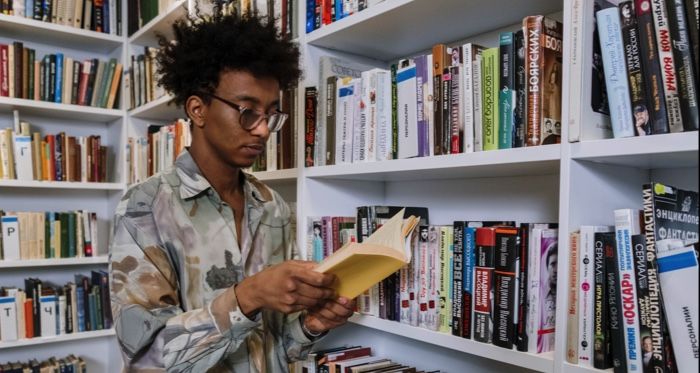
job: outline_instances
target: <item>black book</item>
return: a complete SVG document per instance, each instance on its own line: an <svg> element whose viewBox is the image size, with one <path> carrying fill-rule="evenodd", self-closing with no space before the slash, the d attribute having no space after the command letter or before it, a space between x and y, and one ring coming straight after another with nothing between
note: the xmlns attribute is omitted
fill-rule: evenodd
<svg viewBox="0 0 700 373"><path fill-rule="evenodd" d="M699 35L700 31L699 17L699 11L700 1L696 0L685 1L686 14L688 27L688 31L690 38L693 57L696 88L699 84L698 81L700 74L699 68L700 64L700 57L699 53L700 49L699 44L700 44Z"/></svg>
<svg viewBox="0 0 700 373"><path fill-rule="evenodd" d="M669 129L665 97L657 46L653 17L650 7L649 0L635 0L635 10L640 38L640 50L642 58L642 69L644 72L644 84L649 106L649 115L653 134L669 133Z"/></svg>
<svg viewBox="0 0 700 373"><path fill-rule="evenodd" d="M696 80L693 65L693 53L690 43L688 25L686 18L683 0L666 0L666 5L672 42L675 68L676 68L678 89L684 131L689 131L698 130L699 126L699 118Z"/></svg>
<svg viewBox="0 0 700 373"><path fill-rule="evenodd" d="M632 246L634 262L635 278L637 289L637 298L639 310L640 342L642 349L642 355L643 371L653 373L654 364L651 349L652 344L651 339L649 300L649 286L647 270L646 240L644 234L632 235ZM651 357L646 357L648 353Z"/></svg>
<svg viewBox="0 0 700 373"><path fill-rule="evenodd" d="M618 279L619 275L615 237L613 232L603 233L602 239L604 243L605 261L606 293L606 299L609 312L607 320L607 325L610 332L610 353L612 357L612 363L615 373L627 373L625 342L625 336L623 332L623 317L622 313L620 288Z"/></svg>
<svg viewBox="0 0 700 373"><path fill-rule="evenodd" d="M96 79L96 75L99 63L99 60L95 58L91 62L91 66L88 78L86 93L86 106L90 106L92 101L92 97L95 92Z"/></svg>
<svg viewBox="0 0 700 373"><path fill-rule="evenodd" d="M463 337L463 322L464 302L463 278L464 248L465 244L464 239L464 235L465 221L455 221L453 224L453 256L452 271L453 275L452 290L452 296L453 300L452 309L452 335Z"/></svg>
<svg viewBox="0 0 700 373"><path fill-rule="evenodd" d="M494 345L508 349L512 349L515 341L515 336L517 308L517 275L519 244L518 228L510 227L498 227L495 234L496 239L495 244L493 318L493 333L492 340Z"/></svg>
<svg viewBox="0 0 700 373"><path fill-rule="evenodd" d="M326 165L334 165L335 163L336 113L336 102L337 76L329 76L326 82L326 126Z"/></svg>
<svg viewBox="0 0 700 373"><path fill-rule="evenodd" d="M633 8L633 2L629 0L619 4L620 17L625 58L626 63L632 110L632 114L635 124L635 133L638 135L652 135L652 124L649 112L644 82L644 74L641 61L639 33L637 25L637 20Z"/></svg>
<svg viewBox="0 0 700 373"><path fill-rule="evenodd" d="M56 78L57 80L56 71L56 55L52 53L49 57L49 61L48 84L48 92L47 101L52 102L56 102L55 97L56 99Z"/></svg>
<svg viewBox="0 0 700 373"><path fill-rule="evenodd" d="M41 336L41 311L40 298L42 291L42 284L41 280L34 278L26 278L25 281L25 289L26 297L32 299L32 308L33 326L34 336L36 337Z"/></svg>
<svg viewBox="0 0 700 373"><path fill-rule="evenodd" d="M440 99L442 124L441 122L442 133L441 144L443 152L442 154L451 154L451 117L450 113L451 105L451 84L452 78L449 67L446 67L443 71L441 86L441 97Z"/></svg>
<svg viewBox="0 0 700 373"><path fill-rule="evenodd" d="M525 54L524 35L522 29L514 33L515 55L515 94L516 96L513 123L514 135L513 137L514 147L526 147L526 128L525 124L527 113L526 109L527 103Z"/></svg>
<svg viewBox="0 0 700 373"><path fill-rule="evenodd" d="M43 1L41 0L33 0L33 19L38 20L43 20L43 11L42 7Z"/></svg>
<svg viewBox="0 0 700 373"><path fill-rule="evenodd" d="M78 100L78 96L80 80L83 64L79 61L73 61L73 76L71 77L72 81L71 94L71 104L77 104Z"/></svg>
<svg viewBox="0 0 700 373"><path fill-rule="evenodd" d="M610 233L594 233L594 241L594 305L594 347L593 345L594 357L593 362L596 369L606 369L611 367L610 355L608 354L610 341L608 323L608 318L609 306L606 300L606 293L607 283L605 267L605 256L606 240L609 240Z"/></svg>

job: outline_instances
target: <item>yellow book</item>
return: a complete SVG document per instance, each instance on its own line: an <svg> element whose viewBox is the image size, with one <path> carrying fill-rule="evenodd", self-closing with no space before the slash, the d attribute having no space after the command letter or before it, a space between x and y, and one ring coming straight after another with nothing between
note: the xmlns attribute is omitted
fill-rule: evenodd
<svg viewBox="0 0 700 373"><path fill-rule="evenodd" d="M375 284L392 274L411 261L410 234L419 223L419 218L411 216L404 221L404 210L402 209L362 243L351 242L347 244L333 254L322 261L314 270L321 273L330 273L336 275L338 280L334 286L340 296L353 299Z"/></svg>

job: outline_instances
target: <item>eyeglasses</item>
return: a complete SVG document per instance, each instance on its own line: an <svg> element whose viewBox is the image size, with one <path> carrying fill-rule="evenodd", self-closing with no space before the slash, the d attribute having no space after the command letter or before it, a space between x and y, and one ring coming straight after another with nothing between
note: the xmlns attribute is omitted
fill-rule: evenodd
<svg viewBox="0 0 700 373"><path fill-rule="evenodd" d="M267 122L267 126L270 132L277 132L281 129L288 118L288 114L277 111L271 114L267 114L261 113L255 110L244 107L213 94L209 93L200 93L203 95L209 96L220 101L239 112L239 122L242 128L248 131L251 131L259 126L265 118Z"/></svg>

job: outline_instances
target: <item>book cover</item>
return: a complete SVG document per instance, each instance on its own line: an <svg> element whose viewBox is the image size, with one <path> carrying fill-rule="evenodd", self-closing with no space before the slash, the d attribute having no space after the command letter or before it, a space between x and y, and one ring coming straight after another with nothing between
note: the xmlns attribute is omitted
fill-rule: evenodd
<svg viewBox="0 0 700 373"><path fill-rule="evenodd" d="M608 319L608 327L610 335L610 359L615 373L622 373L627 372L625 353L625 336L623 333L623 313L619 279L619 272L615 234L614 232L607 232L603 234L603 239L605 255L606 297L609 312Z"/></svg>
<svg viewBox="0 0 700 373"><path fill-rule="evenodd" d="M517 275L519 244L518 228L510 227L497 227L496 232L494 274L494 298L493 302L494 312L494 327L492 340L494 345L512 350L515 342L515 330L517 321L518 285Z"/></svg>
<svg viewBox="0 0 700 373"><path fill-rule="evenodd" d="M700 61L693 61L693 53L689 38L689 27L684 7L684 3L689 1L679 0L666 0L674 58L674 62L677 75L678 91L683 122L683 131L689 131L698 130L699 126L699 121L697 91L697 79L693 64L698 64ZM697 29L693 32L697 33Z"/></svg>
<svg viewBox="0 0 700 373"><path fill-rule="evenodd" d="M652 135L652 124L650 118L644 82L644 73L642 68L639 31L637 22L633 7L633 1L629 0L619 4L620 18L624 51L630 91L630 96L636 136Z"/></svg>
<svg viewBox="0 0 700 373"><path fill-rule="evenodd" d="M451 334L457 336L462 336L463 327L464 303L464 280L465 252L465 242L464 237L465 225L463 221L455 221L453 224L453 242L452 281L452 297L453 301L452 308L452 319L451 323L452 329Z"/></svg>
<svg viewBox="0 0 700 373"><path fill-rule="evenodd" d="M6 342L10 341L14 341L18 339L18 325L16 305L14 296L7 295L5 296L0 296L0 341Z"/></svg>
<svg viewBox="0 0 700 373"><path fill-rule="evenodd" d="M495 241L495 228L491 227L483 227L476 230L476 259L474 271L474 308L473 321L474 325L473 336L474 340L485 343L492 343L493 317L493 281Z"/></svg>
<svg viewBox="0 0 700 373"><path fill-rule="evenodd" d="M578 304L579 300L578 293L578 282L579 260L580 250L579 246L580 238L580 231L570 232L569 243L569 270L568 285L567 308L567 319L566 328L567 332L566 347L566 361L574 365L578 364L578 337L579 333L578 326Z"/></svg>
<svg viewBox="0 0 700 373"><path fill-rule="evenodd" d="M418 136L417 117L417 101L416 94L417 90L416 67L410 60L403 60L399 65L397 72L397 97L398 107L397 111L398 123L398 158L400 159L416 157L420 155L418 146L419 142Z"/></svg>
<svg viewBox="0 0 700 373"><path fill-rule="evenodd" d="M305 126L304 157L305 161L304 163L306 167L314 167L314 151L315 145L314 136L316 124L316 114L317 92L316 87L306 87L305 90Z"/></svg>
<svg viewBox="0 0 700 373"><path fill-rule="evenodd" d="M498 150L498 145L499 131L498 118L499 62L499 48L490 48L483 51L481 63L482 91L482 138L483 150Z"/></svg>
<svg viewBox="0 0 700 373"><path fill-rule="evenodd" d="M515 106L517 93L515 89L516 71L515 72L516 48L513 32L500 32L499 51L500 56L499 81L498 113L499 117L499 138L498 145L499 149L505 149L513 147L513 133Z"/></svg>
<svg viewBox="0 0 700 373"><path fill-rule="evenodd" d="M594 292L593 299L594 303L593 322L593 366L597 369L607 369L611 367L611 364L608 345L610 345L608 311L609 313L608 305L606 299L607 289L607 279L605 275L605 241L608 233L599 232L594 234L594 253L593 258Z"/></svg>
<svg viewBox="0 0 700 373"><path fill-rule="evenodd" d="M540 316L538 327L537 354L554 350L556 317L556 290L557 274L558 252L558 229L544 229L542 233L540 251L540 299Z"/></svg>
<svg viewBox="0 0 700 373"><path fill-rule="evenodd" d="M28 181L33 180L33 156L31 140L31 136L27 135L14 134L14 155L16 178L18 180Z"/></svg>
<svg viewBox="0 0 700 373"><path fill-rule="evenodd" d="M659 63L661 68L661 72L666 104L668 123L670 132L674 133L683 131L683 122L678 87L678 79L675 67L673 48L669 25L668 13L665 4L666 0L652 0L650 3L653 16Z"/></svg>
<svg viewBox="0 0 700 373"><path fill-rule="evenodd" d="M0 226L2 230L2 236L1 234L3 253L3 260L20 260L20 237L18 216L14 215L5 215L0 217Z"/></svg>

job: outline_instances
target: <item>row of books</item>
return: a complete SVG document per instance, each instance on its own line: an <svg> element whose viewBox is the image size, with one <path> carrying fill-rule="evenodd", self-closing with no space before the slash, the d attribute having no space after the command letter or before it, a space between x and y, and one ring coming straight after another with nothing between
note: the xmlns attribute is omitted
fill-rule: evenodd
<svg viewBox="0 0 700 373"><path fill-rule="evenodd" d="M378 4L385 0L306 0L306 34L339 20Z"/></svg>
<svg viewBox="0 0 700 373"><path fill-rule="evenodd" d="M184 148L189 146L191 142L190 123L184 119L179 119L172 123L165 125L149 125L147 137L129 137L127 145L126 154L127 169L129 170L129 184L138 183L143 181L152 175L164 170L173 165L176 158Z"/></svg>
<svg viewBox="0 0 700 373"><path fill-rule="evenodd" d="M0 179L11 180L24 180L90 182L105 182L107 178L107 164L108 150L106 146L101 145L101 135L79 136L67 136L64 131L54 135L47 135L42 138L39 132L31 132L27 122L21 122L15 129L7 128L0 131Z"/></svg>
<svg viewBox="0 0 700 373"><path fill-rule="evenodd" d="M150 47L144 47L144 54L131 55L131 64L128 71L129 77L130 108L136 108L165 95L165 90L157 82L158 78L157 73L156 55L158 54L158 48Z"/></svg>
<svg viewBox="0 0 700 373"><path fill-rule="evenodd" d="M279 132L271 133L266 144L266 151L257 158L250 171L257 172L271 171L294 168L297 164L297 154L296 150L297 138L297 127L296 106L295 104L297 95L295 89L284 90L281 95L280 110L285 113L289 114L287 121Z"/></svg>
<svg viewBox="0 0 700 373"><path fill-rule="evenodd" d="M22 42L16 41L10 45L0 44L0 96L37 100L59 103L106 108L114 108L118 102L118 94L123 65L115 58L105 61L96 58L80 61L63 55L63 53L47 54L40 58L33 48L25 48Z"/></svg>
<svg viewBox="0 0 700 373"><path fill-rule="evenodd" d="M53 357L43 361L39 362L36 358L29 361L23 362L19 361L0 364L0 373L87 373L87 368L85 360L81 357L71 354L64 358L57 359Z"/></svg>
<svg viewBox="0 0 700 373"><path fill-rule="evenodd" d="M235 14L245 15L255 13L262 17L267 17L275 26L282 36L292 38L296 36L296 24L297 0L220 0L214 2L214 12L221 14Z"/></svg>
<svg viewBox="0 0 700 373"><path fill-rule="evenodd" d="M554 346L556 291L556 271L558 252L558 230L555 224L522 223L518 227L514 221L457 221L450 225L428 225L428 209L408 207L405 215L421 216L421 222L410 241L411 259L409 264L358 297L358 312L367 314L506 348L535 353L551 351ZM401 208L393 206L367 206L359 208L357 217L325 217L310 220L308 259L319 261L328 256L348 242L362 242Z"/></svg>
<svg viewBox="0 0 700 373"><path fill-rule="evenodd" d="M65 212L4 212L0 209L0 259L9 261L57 258L92 257L98 250L97 219L96 213L81 210Z"/></svg>
<svg viewBox="0 0 700 373"><path fill-rule="evenodd" d="M562 24L543 16L532 16L524 18L522 30L500 33L500 47L487 48L471 43L451 48L443 44L434 45L431 53L401 60L388 71L331 57L321 57L319 81L323 88L307 87L305 103L305 125L306 166L315 166L464 153L557 143L561 141Z"/></svg>
<svg viewBox="0 0 700 373"><path fill-rule="evenodd" d="M0 12L7 14L46 22L115 35L122 35L122 0L7 0L0 3Z"/></svg>
<svg viewBox="0 0 700 373"><path fill-rule="evenodd" d="M387 358L384 358L373 355L371 347L357 345L355 346L345 346L313 351L310 352L305 360L290 364L290 371L294 373L357 373L361 372L406 373L426 372L412 366L399 363Z"/></svg>
<svg viewBox="0 0 700 373"><path fill-rule="evenodd" d="M635 209L619 209L614 211L614 226L582 226L569 237L570 248L567 325L567 362L601 369L614 368L615 372L690 372L698 370L696 329L698 324L698 192L679 189L659 183L644 185L642 193L643 211Z"/></svg>
<svg viewBox="0 0 700 373"><path fill-rule="evenodd" d="M697 43L694 48L688 32L698 33L696 9L692 9L692 1L685 1L690 12L686 13L683 0L623 1L616 7L601 1L601 10L596 12L599 41L603 48L601 53L612 127L613 137L623 137L698 130L699 121L697 91ZM689 17L694 17L695 30L690 29Z"/></svg>
<svg viewBox="0 0 700 373"><path fill-rule="evenodd" d="M91 271L90 277L76 273L74 281L61 286L54 286L35 278L25 278L25 289L10 287L0 289L0 340L5 342L31 338L61 335L89 331L108 329L112 328L112 319L109 289L109 277L107 271Z"/></svg>

